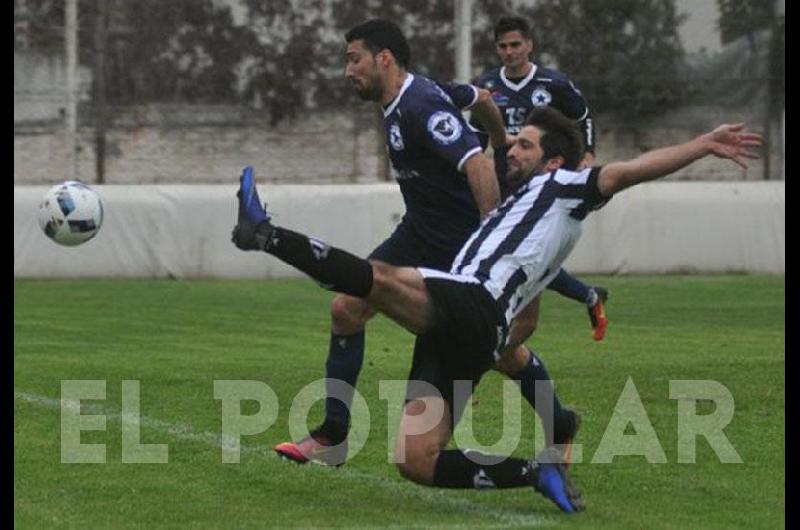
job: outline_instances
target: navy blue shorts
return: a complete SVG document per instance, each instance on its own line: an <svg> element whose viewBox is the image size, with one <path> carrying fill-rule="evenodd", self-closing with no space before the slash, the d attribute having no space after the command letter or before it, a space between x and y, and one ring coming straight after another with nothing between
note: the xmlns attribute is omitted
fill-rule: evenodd
<svg viewBox="0 0 800 530"><path fill-rule="evenodd" d="M425 267L445 271L450 270L453 261L463 243L455 240L452 248L435 247L428 241L420 237L411 224L404 221L399 224L388 238L379 245L369 254L368 259L382 261L395 266L418 267Z"/></svg>

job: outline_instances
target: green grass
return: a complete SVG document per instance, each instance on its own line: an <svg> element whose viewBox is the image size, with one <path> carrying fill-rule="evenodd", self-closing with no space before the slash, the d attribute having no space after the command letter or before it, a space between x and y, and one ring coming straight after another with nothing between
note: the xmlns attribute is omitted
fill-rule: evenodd
<svg viewBox="0 0 800 530"><path fill-rule="evenodd" d="M478 492L427 489L404 481L388 461L387 401L379 399L378 380L406 378L413 337L381 316L370 323L365 361L358 389L369 405L370 429L365 448L343 467L296 466L273 457L269 447L288 438L288 416L293 397L307 384L323 376L328 337L328 304L332 296L307 281L235 282L197 281L15 281L14 515L17 527L170 527L233 528L298 527L497 528L547 526L598 528L682 528L783 527L785 505L784 436L784 278L759 276L587 278L609 287L611 325L605 342L592 342L584 307L548 292L543 299L540 327L530 344L545 358L563 401L582 411L583 460L571 473L587 499L587 512L575 517L563 517L552 504L528 489ZM704 438L697 439L696 464L678 463L677 401L669 399L670 380L714 380L724 385L735 398L735 415L724 431L744 463L723 465ZM213 381L227 379L262 380L279 396L279 419L262 434L243 436L241 464L223 464L215 436L221 432L221 402L214 399ZM107 445L106 464L61 464L59 402L62 379L106 380L106 400L84 401L84 414L107 412L107 431L84 431L80 442ZM627 379L632 379L668 462L650 465L643 456L617 456L611 464L592 463ZM124 379L141 382L142 443L169 444L168 464L123 464L121 460L121 383ZM490 446L502 436L502 376L487 374L476 394L473 409L475 437ZM526 405L522 418L524 439L513 454L528 458L534 451L535 416ZM307 425L314 426L323 413L321 402L312 407ZM700 403L699 413L710 413L714 406ZM256 412L252 402L245 402L246 413Z"/></svg>

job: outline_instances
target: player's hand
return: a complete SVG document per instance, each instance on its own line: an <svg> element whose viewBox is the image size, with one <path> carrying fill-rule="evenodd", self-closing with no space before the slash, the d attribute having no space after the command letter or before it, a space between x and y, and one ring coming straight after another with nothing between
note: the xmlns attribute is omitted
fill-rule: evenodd
<svg viewBox="0 0 800 530"><path fill-rule="evenodd" d="M491 142L494 150L503 150L507 151L509 148L515 144L517 140L517 136L512 134L506 133L502 145L500 142L498 136L498 142Z"/></svg>
<svg viewBox="0 0 800 530"><path fill-rule="evenodd" d="M590 167L594 164L595 158L594 154L590 152L586 152L584 157L576 170L580 171L589 167Z"/></svg>
<svg viewBox="0 0 800 530"><path fill-rule="evenodd" d="M756 150L762 148L762 139L761 135L744 131L744 123L736 124L724 124L718 127L714 130L706 135L707 146L711 153L717 157L731 160L743 168L748 169L746 159L758 159L759 155Z"/></svg>

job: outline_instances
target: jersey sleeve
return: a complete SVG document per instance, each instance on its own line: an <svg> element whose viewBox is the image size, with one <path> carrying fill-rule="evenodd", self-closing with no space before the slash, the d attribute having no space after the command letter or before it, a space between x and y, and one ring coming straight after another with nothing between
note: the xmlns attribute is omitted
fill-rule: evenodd
<svg viewBox="0 0 800 530"><path fill-rule="evenodd" d="M484 150L489 146L489 135L484 130L482 125L475 117L471 117L469 123L470 126L477 135ZM491 78L484 73L484 74L474 79L470 85L476 88L476 94L478 89L485 89L488 81Z"/></svg>
<svg viewBox="0 0 800 530"><path fill-rule="evenodd" d="M591 112L587 109L586 117L578 122L581 130L584 143L585 150L590 153L594 154L596 149L596 143L595 120Z"/></svg>
<svg viewBox="0 0 800 530"><path fill-rule="evenodd" d="M584 186L584 205L590 210L598 210L607 204L613 196L603 196L600 191L598 185L598 178L602 168L602 166L595 166L597 167L588 168L589 175Z"/></svg>
<svg viewBox="0 0 800 530"><path fill-rule="evenodd" d="M436 81L437 84L452 101L455 107L461 110L467 110L478 100L478 88L470 84L461 84L448 82Z"/></svg>
<svg viewBox="0 0 800 530"><path fill-rule="evenodd" d="M584 97L571 80L563 79L555 85L558 87L558 97L552 104L566 116L571 119L580 121L586 118L589 112L589 109Z"/></svg>
<svg viewBox="0 0 800 530"><path fill-rule="evenodd" d="M598 178L603 166L597 166L574 172L575 171L557 170L554 177L557 183L561 185L558 195L567 198L581 199L581 203L577 207L573 209L573 216L579 219L583 219L590 211L598 210L607 204L611 200L611 196L607 197L602 195L598 187Z"/></svg>
<svg viewBox="0 0 800 530"><path fill-rule="evenodd" d="M449 162L460 171L467 160L477 153L482 152L482 148L475 133L466 122L458 109L442 98L434 97L429 97L421 100L414 107L414 112L407 116L407 126L411 128L411 134L430 151Z"/></svg>
<svg viewBox="0 0 800 530"><path fill-rule="evenodd" d="M559 83L559 96L557 102L555 100L553 105L566 116L572 119L577 120L582 134L584 145L587 152L595 153L595 122L587 103L581 92L570 79L563 79L563 82Z"/></svg>

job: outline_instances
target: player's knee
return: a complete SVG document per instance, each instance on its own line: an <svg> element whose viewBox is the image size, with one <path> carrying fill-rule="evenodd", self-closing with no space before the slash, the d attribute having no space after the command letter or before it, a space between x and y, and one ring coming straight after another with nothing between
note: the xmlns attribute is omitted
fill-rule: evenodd
<svg viewBox="0 0 800 530"><path fill-rule="evenodd" d="M396 464L399 473L406 479L422 485L432 485L433 481L436 461L439 453L439 448L435 445L429 445L422 447L416 447L412 445L407 445L403 461L398 461Z"/></svg>
<svg viewBox="0 0 800 530"><path fill-rule="evenodd" d="M433 481L435 466L441 447L445 445L446 441L442 439L444 435L441 429L430 429L426 422L403 421L397 437L394 454L396 466L403 477L414 482L425 485L432 485ZM437 403L426 403L421 400L413 400L407 404L404 409L405 419L415 418L420 420L426 413L430 414L429 407Z"/></svg>
<svg viewBox="0 0 800 530"><path fill-rule="evenodd" d="M360 332L364 327L368 318L367 304L363 300L345 295L338 295L333 300L331 304L331 312L332 326L335 332L339 334L352 334Z"/></svg>
<svg viewBox="0 0 800 530"><path fill-rule="evenodd" d="M373 273L373 282L372 291L373 293L385 290L391 286L395 276L393 267L383 262L377 261L371 261Z"/></svg>
<svg viewBox="0 0 800 530"><path fill-rule="evenodd" d="M529 362L530 356L530 351L523 345L519 345L505 351L495 365L495 369L508 376L513 376L523 370Z"/></svg>

